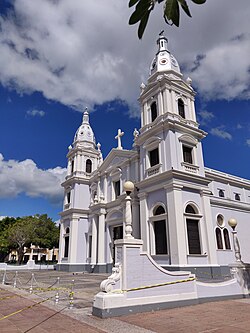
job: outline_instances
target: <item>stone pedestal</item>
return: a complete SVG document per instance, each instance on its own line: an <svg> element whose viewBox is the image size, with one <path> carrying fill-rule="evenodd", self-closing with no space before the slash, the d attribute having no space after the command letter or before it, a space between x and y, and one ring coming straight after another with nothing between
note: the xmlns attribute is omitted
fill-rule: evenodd
<svg viewBox="0 0 250 333"><path fill-rule="evenodd" d="M163 269L145 252L142 251L142 240L133 239L129 238L115 241L116 252L115 257L116 264L112 271L112 275L101 283L101 291L95 297L93 307L93 314L102 318L122 315L132 313L163 309L175 306L193 304L197 304L197 295L195 283L195 277L189 272L170 272Z"/></svg>
<svg viewBox="0 0 250 333"><path fill-rule="evenodd" d="M238 261L234 263L229 265L231 274L232 274L233 278L237 279L238 284L241 286L244 297L249 297L250 283L250 265L249 263L245 263L241 261Z"/></svg>

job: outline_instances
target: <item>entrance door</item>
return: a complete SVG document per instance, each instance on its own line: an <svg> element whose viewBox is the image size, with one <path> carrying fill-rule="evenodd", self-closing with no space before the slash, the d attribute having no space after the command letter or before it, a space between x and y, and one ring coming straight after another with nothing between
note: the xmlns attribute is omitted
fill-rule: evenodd
<svg viewBox="0 0 250 333"><path fill-rule="evenodd" d="M112 249L112 253L113 265L115 262L115 248L114 241L118 239L122 239L123 237L123 226L115 226L117 227L113 227L113 237L112 242L113 246Z"/></svg>

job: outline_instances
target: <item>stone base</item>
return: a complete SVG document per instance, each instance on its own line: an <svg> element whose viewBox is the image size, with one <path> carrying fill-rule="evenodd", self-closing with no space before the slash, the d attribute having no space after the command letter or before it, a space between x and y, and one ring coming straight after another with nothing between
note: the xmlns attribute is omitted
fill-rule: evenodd
<svg viewBox="0 0 250 333"><path fill-rule="evenodd" d="M147 253L142 251L142 241L134 239L124 239L115 241L115 252L116 264L112 271L112 275L102 282L100 286L101 291L95 296L94 300L92 313L97 316L104 318L140 312L164 309L194 304L231 298L243 298L244 294L241 287L236 278L224 281L222 278L222 271L220 266L208 266L198 267L200 274L203 273L204 279L196 280L195 276L190 272L191 268L198 276L197 267L188 266L184 267L178 267L170 266L172 271L164 269L155 262ZM211 282L211 277L216 275L219 280Z"/></svg>
<svg viewBox="0 0 250 333"><path fill-rule="evenodd" d="M225 278L229 278L231 277L230 268L229 266L177 266L171 265L165 266L167 265L161 266L161 267L168 271L188 271L196 275L196 278L200 280L224 280Z"/></svg>
<svg viewBox="0 0 250 333"><path fill-rule="evenodd" d="M79 272L98 273L111 273L113 265L111 264L94 265L88 264L74 264L64 263L60 263L54 266L57 271L74 272Z"/></svg>
<svg viewBox="0 0 250 333"><path fill-rule="evenodd" d="M92 310L92 314L100 318L107 318L120 316L138 313L148 312L162 310L170 309L178 307L182 307L192 305L202 304L202 303L219 301L231 299L241 299L245 296L239 295L220 296L208 297L199 298L174 301L169 301L156 303L152 303L148 302L147 304L143 304L128 306L124 306L113 308L104 309L93 306Z"/></svg>

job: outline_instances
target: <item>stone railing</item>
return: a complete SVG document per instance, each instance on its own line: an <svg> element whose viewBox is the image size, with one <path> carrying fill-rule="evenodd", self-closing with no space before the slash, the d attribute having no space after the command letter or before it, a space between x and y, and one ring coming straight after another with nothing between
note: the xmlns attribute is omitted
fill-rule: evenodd
<svg viewBox="0 0 250 333"><path fill-rule="evenodd" d="M153 176L154 175L160 173L161 165L162 164L158 164L154 166L149 168L146 170L147 174L147 177Z"/></svg>
<svg viewBox="0 0 250 333"><path fill-rule="evenodd" d="M181 164L184 170L185 171L190 173L197 174L199 170L199 167L198 166L183 162Z"/></svg>

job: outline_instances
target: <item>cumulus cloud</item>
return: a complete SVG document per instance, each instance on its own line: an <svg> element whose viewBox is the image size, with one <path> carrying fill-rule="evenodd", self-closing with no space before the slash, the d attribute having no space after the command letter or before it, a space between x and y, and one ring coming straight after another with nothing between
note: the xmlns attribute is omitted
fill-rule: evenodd
<svg viewBox="0 0 250 333"><path fill-rule="evenodd" d="M210 132L213 135L223 139L232 140L232 135L228 132L223 129L223 127L215 127L217 128L212 128Z"/></svg>
<svg viewBox="0 0 250 333"><path fill-rule="evenodd" d="M0 153L0 198L9 198L18 196L18 194L23 193L30 197L44 197L52 203L59 203L63 197L63 190L60 185L65 178L66 173L66 169L59 167L45 170L39 169L35 163L30 158L23 161L9 160L5 162L3 155Z"/></svg>
<svg viewBox="0 0 250 333"><path fill-rule="evenodd" d="M42 110L32 109L34 110L29 110L27 111L27 115L34 117L36 116L43 117L45 114L46 113Z"/></svg>
<svg viewBox="0 0 250 333"><path fill-rule="evenodd" d="M246 143L250 148L250 139L248 139L247 138Z"/></svg>
<svg viewBox="0 0 250 333"><path fill-rule="evenodd" d="M131 114L135 114L135 106L141 81L145 81L148 75L149 65L156 51L155 41L163 26L167 29L166 34L170 41L169 47L185 70L185 74L190 75L196 88L206 99L217 99L248 98L250 60L249 56L250 12L249 0L241 0L241 6L237 6L234 0L211 0L200 6L190 4L193 18L191 19L182 13L180 29L166 26L162 18L162 7L158 5L152 14L142 42L137 39L137 27L128 26L128 19L132 11L128 7L128 0L62 0L58 1L44 0L13 0L14 11L5 16L0 16L0 82L6 87L11 87L22 93L42 92L45 97L82 110L86 105L91 106L118 99L124 100L131 106Z"/></svg>
<svg viewBox="0 0 250 333"><path fill-rule="evenodd" d="M238 38L222 43L207 51L206 55L200 60L199 64L192 72L192 77L199 85L199 90L205 98L209 100L222 99L230 100L235 99L249 99L250 97L249 89L250 75L249 69L250 63L249 57L250 51L250 34L246 35L239 39Z"/></svg>

